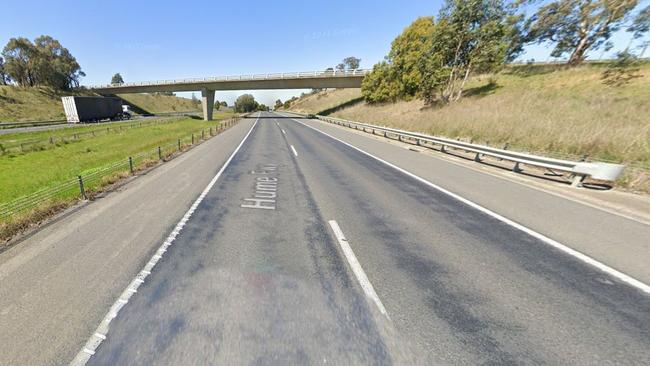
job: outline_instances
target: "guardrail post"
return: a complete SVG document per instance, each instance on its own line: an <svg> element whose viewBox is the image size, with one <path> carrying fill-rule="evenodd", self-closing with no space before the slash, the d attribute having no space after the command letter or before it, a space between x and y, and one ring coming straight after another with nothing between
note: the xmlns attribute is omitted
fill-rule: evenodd
<svg viewBox="0 0 650 366"><path fill-rule="evenodd" d="M481 155L480 153L476 153L474 160L476 162L481 162Z"/></svg>
<svg viewBox="0 0 650 366"><path fill-rule="evenodd" d="M586 176L584 175L573 175L572 177L572 181L571 186L574 187L580 187L582 186L582 182L585 180Z"/></svg>
<svg viewBox="0 0 650 366"><path fill-rule="evenodd" d="M507 150L509 148L509 144L507 143L506 142L502 148L502 150ZM502 161L504 159L500 158L499 157L498 161Z"/></svg>
<svg viewBox="0 0 650 366"><path fill-rule="evenodd" d="M516 162L513 168L513 172L518 173L522 171L522 169L520 167L520 163L518 162Z"/></svg>
<svg viewBox="0 0 650 366"><path fill-rule="evenodd" d="M158 150L159 160L162 160L162 151L160 146L159 145Z"/></svg>
<svg viewBox="0 0 650 366"><path fill-rule="evenodd" d="M87 196L85 190L83 180L81 175L78 175L78 179L80 191L81 197L85 200L87 200Z"/></svg>
<svg viewBox="0 0 650 366"><path fill-rule="evenodd" d="M130 173L133 174L134 170L133 166L133 162L132 157L129 156L128 158L129 164Z"/></svg>

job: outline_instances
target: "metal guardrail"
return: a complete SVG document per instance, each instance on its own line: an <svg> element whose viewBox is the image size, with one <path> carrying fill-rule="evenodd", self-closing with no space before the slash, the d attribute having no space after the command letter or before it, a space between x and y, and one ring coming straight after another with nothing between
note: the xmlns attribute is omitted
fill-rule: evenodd
<svg viewBox="0 0 650 366"><path fill-rule="evenodd" d="M0 129L20 128L25 127L47 126L52 125L59 125L68 123L66 120L55 120L53 121L43 121L21 122L0 122Z"/></svg>
<svg viewBox="0 0 650 366"><path fill-rule="evenodd" d="M267 80L297 79L310 78L354 77L364 76L373 70L368 69L356 69L352 70L309 71L305 72L274 73L266 74L254 74L197 78L162 80L138 82L126 83L117 85L113 84L108 84L88 86L89 89L98 89L122 87L150 86L167 85L195 83L206 83L215 82L238 81Z"/></svg>
<svg viewBox="0 0 650 366"><path fill-rule="evenodd" d="M357 122L337 118L315 115L317 119L335 124L369 132L374 134L378 131L383 133L384 137L395 136L401 141L405 138L413 140L419 145L424 142L440 146L443 153L448 148L465 151L476 154L474 160L479 162L483 156L489 156L501 160L514 162L513 171L518 172L522 171L521 164L544 168L554 171L568 172L572 181L572 186L580 186L585 178L590 177L597 180L610 181L616 180L624 169L626 165L598 162L574 161L547 157L471 143L440 137L369 124Z"/></svg>
<svg viewBox="0 0 650 366"><path fill-rule="evenodd" d="M68 125L72 127L75 126L82 126L95 125L98 123L69 123L65 120L53 120L51 121L38 121L16 122L0 122L0 130L5 129L23 128L36 127L51 126ZM176 116L191 115L201 113L200 109L195 111L162 112L158 113L140 114L132 112L131 120L136 120L145 117L155 117ZM120 120L122 121L98 122L105 124L124 122L128 120Z"/></svg>

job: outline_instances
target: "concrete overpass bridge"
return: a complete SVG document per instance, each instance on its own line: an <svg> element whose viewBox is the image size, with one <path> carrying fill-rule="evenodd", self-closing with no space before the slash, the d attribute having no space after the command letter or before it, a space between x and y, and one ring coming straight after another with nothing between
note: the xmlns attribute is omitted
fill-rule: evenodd
<svg viewBox="0 0 650 366"><path fill-rule="evenodd" d="M220 90L250 90L273 89L301 89L324 88L360 88L363 77L371 70L360 69L356 70L340 70L300 72L267 74L257 74L172 80L164 80L129 83L118 85L104 85L90 86L89 89L99 94L105 95L133 93L173 92L202 91L202 103L204 120L212 120L215 91Z"/></svg>

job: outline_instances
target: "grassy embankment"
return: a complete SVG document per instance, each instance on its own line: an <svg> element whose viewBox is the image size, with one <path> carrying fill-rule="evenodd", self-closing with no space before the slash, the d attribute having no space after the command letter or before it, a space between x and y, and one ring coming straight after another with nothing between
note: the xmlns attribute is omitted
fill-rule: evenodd
<svg viewBox="0 0 650 366"><path fill-rule="evenodd" d="M87 187L90 191L97 190L123 176L128 172L128 157L148 152L148 157L136 160L136 168L146 166L157 160L157 146L164 146L163 155L177 150L178 139L182 140L183 145L190 144L192 133L198 143L202 131L209 137L209 128L217 126L219 122L208 123L195 119L180 119L174 121L147 126L131 128L100 135L55 144L44 150L37 149L24 152L0 155L0 203L5 203L24 196L69 182L79 175L86 176L116 162L124 162L120 169L111 172ZM38 208L19 213L4 222L0 219L0 240L5 239L26 226L45 217L55 209L66 206L79 198L78 186L57 195L54 199L43 201ZM31 140L36 135L44 135L40 133L13 134L11 138L16 139L23 135ZM9 135L0 136L0 140L7 139ZM65 133L60 130L55 133Z"/></svg>
<svg viewBox="0 0 650 366"><path fill-rule="evenodd" d="M72 94L68 92L54 91L48 88L39 87L31 88L21 88L13 86L0 86L0 122L42 121L66 119L64 113L60 97ZM137 109L151 113L199 111L201 107L189 99L172 96L145 94L125 94L119 96ZM78 95L92 95L92 93L86 92Z"/></svg>
<svg viewBox="0 0 650 366"><path fill-rule="evenodd" d="M567 157L577 157L585 154L596 160L627 163L630 167L617 184L636 190L650 192L650 129L650 63L645 63L640 71L641 76L622 87L608 87L600 81L603 65L591 65L570 69L559 66L513 66L496 75L477 76L470 81L462 101L449 106L426 106L418 100L371 106L362 102L335 112L331 116L454 138L464 138L496 145L510 144L513 149ZM312 113L317 113L359 97L361 92L357 89L329 91L307 96L294 103L290 110Z"/></svg>

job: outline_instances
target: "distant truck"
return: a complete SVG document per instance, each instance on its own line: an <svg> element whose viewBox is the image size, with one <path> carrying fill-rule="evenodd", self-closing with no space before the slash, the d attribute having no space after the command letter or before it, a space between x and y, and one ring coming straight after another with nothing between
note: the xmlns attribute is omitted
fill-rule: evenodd
<svg viewBox="0 0 650 366"><path fill-rule="evenodd" d="M131 118L131 114L128 111L128 106L123 106L121 99L114 97L75 96L62 97L62 101L66 117L68 123L97 122L108 119L113 121L118 120L127 120Z"/></svg>

